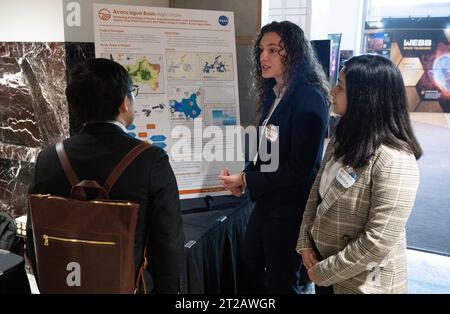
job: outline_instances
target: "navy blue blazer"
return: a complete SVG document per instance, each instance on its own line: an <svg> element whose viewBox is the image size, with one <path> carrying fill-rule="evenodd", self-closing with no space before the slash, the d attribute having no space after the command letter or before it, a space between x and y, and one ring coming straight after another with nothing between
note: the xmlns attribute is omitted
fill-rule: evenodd
<svg viewBox="0 0 450 314"><path fill-rule="evenodd" d="M256 202L255 210L263 211L271 217L296 217L301 220L310 189L320 166L323 151L324 139L326 135L329 114L327 101L318 87L305 83L298 83L292 91L283 97L267 123L278 127L279 155L279 168L273 172L261 172L261 164L267 164L271 162L263 162L259 157L255 166L252 161L245 169L247 185L252 201ZM274 91L270 90L266 95L263 103L260 126L266 117L276 97ZM266 141L270 147L270 142L263 136L261 141ZM258 140L261 138L258 131Z"/></svg>

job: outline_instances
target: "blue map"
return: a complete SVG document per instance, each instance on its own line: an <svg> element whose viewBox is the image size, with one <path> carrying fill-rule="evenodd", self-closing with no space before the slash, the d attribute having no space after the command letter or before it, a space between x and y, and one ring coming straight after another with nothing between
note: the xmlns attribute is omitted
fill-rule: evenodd
<svg viewBox="0 0 450 314"><path fill-rule="evenodd" d="M170 100L170 109L172 113L174 113L178 112L183 113L186 117L188 119L193 119L197 118L200 114L201 110L197 103L197 93L192 93L190 97L188 98L184 98L179 102L175 100Z"/></svg>

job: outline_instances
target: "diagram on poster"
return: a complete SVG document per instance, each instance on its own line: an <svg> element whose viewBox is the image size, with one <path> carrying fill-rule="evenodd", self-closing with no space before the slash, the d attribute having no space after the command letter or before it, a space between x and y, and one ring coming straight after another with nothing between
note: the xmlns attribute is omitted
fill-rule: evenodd
<svg viewBox="0 0 450 314"><path fill-rule="evenodd" d="M201 53L200 56L202 72L202 78L205 80L217 80L230 81L234 79L233 70L232 54L228 53Z"/></svg>
<svg viewBox="0 0 450 314"><path fill-rule="evenodd" d="M140 112L147 118L158 118L154 116L156 115L157 116L163 114L167 107L165 103L164 102L161 102L157 103L141 105Z"/></svg>
<svg viewBox="0 0 450 314"><path fill-rule="evenodd" d="M228 104L234 104L236 100L235 89L231 86L209 86L204 88L204 95L205 103Z"/></svg>
<svg viewBox="0 0 450 314"><path fill-rule="evenodd" d="M217 108L212 110L212 115L213 125L222 126L236 125L236 112L234 108Z"/></svg>
<svg viewBox="0 0 450 314"><path fill-rule="evenodd" d="M172 88L170 94L169 100L171 115L172 120L193 120L200 116L202 112L201 105L202 98L202 92L201 88L197 87L188 87L185 86L181 87Z"/></svg>
<svg viewBox="0 0 450 314"><path fill-rule="evenodd" d="M200 64L199 57L198 53L186 52L169 52L166 54L167 66L167 76L169 80L201 80L200 71Z"/></svg>
<svg viewBox="0 0 450 314"><path fill-rule="evenodd" d="M102 57L114 60L122 64L127 71L134 84L139 85L139 93L143 94L164 93L163 61L162 55L146 55L123 53L110 53L108 54L103 54Z"/></svg>

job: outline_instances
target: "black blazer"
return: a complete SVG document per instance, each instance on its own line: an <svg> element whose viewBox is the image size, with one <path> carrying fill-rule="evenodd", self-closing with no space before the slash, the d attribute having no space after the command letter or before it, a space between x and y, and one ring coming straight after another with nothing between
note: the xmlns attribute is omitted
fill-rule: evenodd
<svg viewBox="0 0 450 314"><path fill-rule="evenodd" d="M278 170L271 172L261 172L260 167L263 162L258 158L256 166L252 162L245 168L247 185L251 198L255 203L255 210L260 210L272 217L295 217L301 220L310 189L321 163L324 140L327 130L329 110L327 102L318 87L304 83L299 83L290 94L284 95L267 123L279 127L279 165ZM276 97L274 92L270 89L264 100L259 125L261 126ZM262 136L262 141L270 142Z"/></svg>
<svg viewBox="0 0 450 314"><path fill-rule="evenodd" d="M150 267L155 287L156 293L177 293L179 289L181 271L184 257L184 237L177 183L166 153L160 148L153 146L137 157L119 178L109 194L110 199L129 200L140 204L136 230L135 253L135 266L137 270L141 262L143 249L147 241L150 260ZM86 124L80 133L64 141L64 146L71 163L80 180L86 179L95 180L102 184L117 164L130 150L141 142L129 136L117 126L111 123ZM69 197L71 186L60 164L54 145L45 149L39 154L36 164L33 182L29 189L30 193L49 194L60 196ZM28 230L27 235L28 253L34 270L36 271L32 231Z"/></svg>

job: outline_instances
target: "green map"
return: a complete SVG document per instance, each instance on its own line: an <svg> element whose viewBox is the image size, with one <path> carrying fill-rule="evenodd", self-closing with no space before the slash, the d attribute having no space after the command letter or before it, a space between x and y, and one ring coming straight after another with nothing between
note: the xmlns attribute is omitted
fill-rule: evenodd
<svg viewBox="0 0 450 314"><path fill-rule="evenodd" d="M140 83L149 85L153 91L157 91L159 84L159 78L161 67L159 64L152 64L144 57L140 59L134 64L130 65L125 65L125 67L130 76L130 77L135 84L139 84Z"/></svg>

